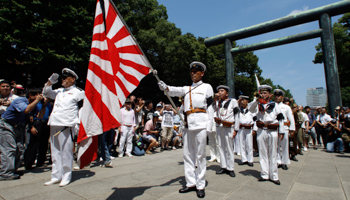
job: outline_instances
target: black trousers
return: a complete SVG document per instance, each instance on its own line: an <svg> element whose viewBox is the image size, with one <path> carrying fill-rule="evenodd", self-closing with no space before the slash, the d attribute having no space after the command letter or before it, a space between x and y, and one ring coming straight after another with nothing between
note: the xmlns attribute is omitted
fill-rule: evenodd
<svg viewBox="0 0 350 200"><path fill-rule="evenodd" d="M30 138L28 146L24 154L24 164L26 169L31 169L37 157L37 162L36 166L39 167L43 165L45 163L47 150L48 150L48 139L50 135L50 129L48 125L47 124L47 120L35 120L34 122L34 126L37 130L38 131L37 135L30 134Z"/></svg>

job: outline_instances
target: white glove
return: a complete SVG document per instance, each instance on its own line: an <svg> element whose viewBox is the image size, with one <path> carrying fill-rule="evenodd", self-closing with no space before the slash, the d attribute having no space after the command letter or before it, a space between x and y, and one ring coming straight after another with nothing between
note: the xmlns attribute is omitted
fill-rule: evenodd
<svg viewBox="0 0 350 200"><path fill-rule="evenodd" d="M158 84L159 87L161 91L162 91L166 90L168 86L162 81L159 81Z"/></svg>
<svg viewBox="0 0 350 200"><path fill-rule="evenodd" d="M53 84L57 83L58 82L59 74L55 73L53 73L48 80Z"/></svg>

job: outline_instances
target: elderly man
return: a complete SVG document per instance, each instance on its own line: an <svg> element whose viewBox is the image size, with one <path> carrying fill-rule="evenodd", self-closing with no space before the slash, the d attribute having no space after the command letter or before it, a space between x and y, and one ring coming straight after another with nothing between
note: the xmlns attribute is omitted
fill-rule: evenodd
<svg viewBox="0 0 350 200"><path fill-rule="evenodd" d="M76 81L78 78L77 74L72 70L65 67L62 71L62 84L63 88L53 90L51 85L58 82L59 75L54 73L49 79L43 90L44 95L51 99L55 99L54 107L49 119L48 124L50 127L50 139L51 147L52 167L51 180L45 183L46 186L58 183L60 187L66 186L70 183L72 175L73 155L73 133L75 132L74 128L79 121L78 114L79 109L78 104L83 99L85 95L84 91L82 91L75 86Z"/></svg>
<svg viewBox="0 0 350 200"><path fill-rule="evenodd" d="M322 106L320 115L317 116L316 121L316 122L319 126L319 128L320 134L322 138L322 142L324 146L325 150L326 149L326 145L328 141L327 140L327 136L330 131L330 127L328 125L333 119L332 120L331 116L326 113L326 108Z"/></svg>
<svg viewBox="0 0 350 200"><path fill-rule="evenodd" d="M34 89L29 89L27 92L26 97L19 97L15 99L1 117L0 124L0 147L1 159L0 180L11 180L20 178L16 171L22 162L24 150L24 144L25 124L29 117L29 113L35 109L37 104L44 98L40 93L40 90ZM46 99L38 116L38 118L42 118L45 112L47 102Z"/></svg>
<svg viewBox="0 0 350 200"><path fill-rule="evenodd" d="M183 132L184 149L183 154L186 183L186 187L178 191L181 193L186 193L192 191L196 191L199 198L205 198L205 190L206 158L206 143L207 131L212 125L213 110L212 105L213 101L213 90L210 84L203 83L202 79L206 70L206 66L200 62L195 61L190 64L190 74L193 82L191 86L176 87L168 86L162 81L157 83L162 91L167 90L170 96L184 97L184 110L186 123L186 127ZM195 166L197 161L197 167Z"/></svg>
<svg viewBox="0 0 350 200"><path fill-rule="evenodd" d="M283 168L281 169L286 170L289 168L286 166L290 164L289 149L289 134L295 131L295 123L293 113L290 107L282 102L284 98L284 91L280 89L275 89L273 92L275 99L276 102L279 106L282 112L284 119L285 137L283 137L283 140L278 140L277 159L277 163L279 168Z"/></svg>
<svg viewBox="0 0 350 200"><path fill-rule="evenodd" d="M8 81L4 80L0 82L0 117L3 114L10 105L14 99L16 99L18 96L12 93L11 92L11 87Z"/></svg>
<svg viewBox="0 0 350 200"><path fill-rule="evenodd" d="M239 110L237 101L228 97L229 90L228 86L221 85L217 87L219 97L219 101L216 102L214 119L216 123L217 137L219 149L220 157L221 160L220 165L221 169L215 173L218 174L227 174L232 177L235 177L234 166L234 159L233 140L236 136L239 129L239 119L238 121L239 114Z"/></svg>
<svg viewBox="0 0 350 200"><path fill-rule="evenodd" d="M277 152L278 138L283 139L285 133L284 128L284 118L281 110L278 104L271 101L273 95L272 93L272 87L268 85L261 85L259 88L260 94L258 94L259 99L257 99L251 104L249 108L251 112L256 112L258 107L257 121L255 129L257 128L257 140L259 148L259 156L261 167L261 178L258 179L258 181L266 181L270 180L277 185L281 185L278 177L277 158Z"/></svg>

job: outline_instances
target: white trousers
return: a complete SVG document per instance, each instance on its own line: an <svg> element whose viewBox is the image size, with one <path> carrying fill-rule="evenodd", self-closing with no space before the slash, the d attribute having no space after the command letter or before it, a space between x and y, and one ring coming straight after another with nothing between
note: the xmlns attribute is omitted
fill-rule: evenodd
<svg viewBox="0 0 350 200"><path fill-rule="evenodd" d="M131 154L132 148L133 129L133 127L122 126L121 133L120 133L119 150L119 155L123 155L124 153L124 146L126 142L126 152L127 154Z"/></svg>
<svg viewBox="0 0 350 200"><path fill-rule="evenodd" d="M233 138L233 133L234 129L233 128L223 127L217 127L217 134L218 142L220 157L220 164L221 168L228 169L226 170L233 171L234 169L234 156L233 145L233 141L232 136Z"/></svg>
<svg viewBox="0 0 350 200"><path fill-rule="evenodd" d="M290 164L289 151L289 130L286 130L285 132L284 139L283 137L282 141L278 139L277 159L277 164L283 164L288 165Z"/></svg>
<svg viewBox="0 0 350 200"><path fill-rule="evenodd" d="M278 180L277 156L277 145L278 135L277 130L265 129L263 129L259 128L257 132L257 141L259 149L259 156L261 168L261 177L265 179Z"/></svg>
<svg viewBox="0 0 350 200"><path fill-rule="evenodd" d="M217 139L217 135L216 131L212 132L213 131L208 131L207 133L209 141L209 147L211 159L216 159L220 157L219 152L218 144Z"/></svg>
<svg viewBox="0 0 350 200"><path fill-rule="evenodd" d="M184 165L186 184L187 187L191 187L196 186L196 188L200 190L205 188L206 163L206 139L207 135L205 129L193 130L189 130L186 128L184 128L183 133L183 145L184 143L183 153ZM196 166L196 160L197 162L197 169Z"/></svg>
<svg viewBox="0 0 350 200"><path fill-rule="evenodd" d="M67 128L58 135L54 136L57 132L58 132L65 128L62 126L50 126L50 135L51 149L52 167L51 180L62 180L62 182L72 181L71 180L72 175L73 159L73 142L71 136L71 128Z"/></svg>
<svg viewBox="0 0 350 200"><path fill-rule="evenodd" d="M241 143L241 136L239 135L241 135L238 131L237 134L235 138L233 139L234 145L234 153L241 154L241 148L242 150Z"/></svg>
<svg viewBox="0 0 350 200"><path fill-rule="evenodd" d="M241 138L241 162L248 162L252 163L253 161L253 142L252 129L248 129L242 128L239 131L239 135Z"/></svg>

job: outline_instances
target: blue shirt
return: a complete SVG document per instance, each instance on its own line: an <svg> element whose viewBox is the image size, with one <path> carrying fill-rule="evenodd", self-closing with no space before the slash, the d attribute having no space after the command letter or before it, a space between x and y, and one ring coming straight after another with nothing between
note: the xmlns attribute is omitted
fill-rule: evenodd
<svg viewBox="0 0 350 200"><path fill-rule="evenodd" d="M314 123L312 122L316 120L316 119L315 115L310 112L308 115L309 121L309 126L310 126Z"/></svg>
<svg viewBox="0 0 350 200"><path fill-rule="evenodd" d="M24 112L29 104L29 102L27 98L25 97L18 97L13 101L7 109L2 115L1 117L5 119L9 122L18 125L25 125L25 123L29 115L24 113Z"/></svg>
<svg viewBox="0 0 350 200"><path fill-rule="evenodd" d="M48 120L49 117L51 112L52 112L52 105L49 103L47 103L45 113L42 119L40 120ZM37 115L40 111L42 107L42 103L40 102L39 102L34 110L35 111L32 111L34 118L34 120L38 120L40 119L36 117Z"/></svg>
<svg viewBox="0 0 350 200"><path fill-rule="evenodd" d="M173 123L176 124L180 124L181 123L181 119L179 115L180 114L175 114L177 115L174 115L173 119Z"/></svg>

